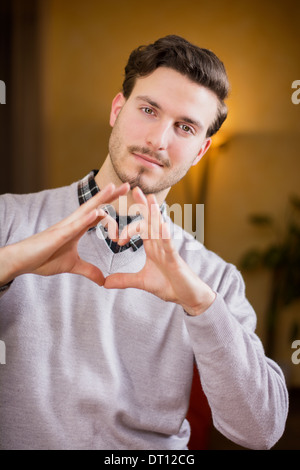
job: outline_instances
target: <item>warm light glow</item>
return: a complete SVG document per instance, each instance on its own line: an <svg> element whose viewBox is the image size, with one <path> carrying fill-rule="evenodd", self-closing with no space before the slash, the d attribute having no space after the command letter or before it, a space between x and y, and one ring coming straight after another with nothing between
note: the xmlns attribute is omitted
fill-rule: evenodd
<svg viewBox="0 0 300 470"><path fill-rule="evenodd" d="M220 131L215 135L212 138L211 150L212 149L214 149L219 148L226 144L231 140L232 136L225 132Z"/></svg>

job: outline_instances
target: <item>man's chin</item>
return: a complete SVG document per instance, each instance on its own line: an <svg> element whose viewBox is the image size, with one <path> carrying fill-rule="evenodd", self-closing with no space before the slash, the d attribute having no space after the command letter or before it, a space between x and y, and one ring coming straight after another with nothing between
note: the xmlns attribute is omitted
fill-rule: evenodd
<svg viewBox="0 0 300 470"><path fill-rule="evenodd" d="M155 188L150 187L146 184L140 180L138 181L128 181L129 185L130 183L130 188L132 191L135 187L139 187L145 195L151 194L156 192L155 189Z"/></svg>
<svg viewBox="0 0 300 470"><path fill-rule="evenodd" d="M145 181L145 176L143 171L141 171L137 176L133 177L125 176L124 174L121 180L124 183L129 183L130 187L132 191L135 187L139 187L143 192L145 195L155 192L155 188L151 185Z"/></svg>
<svg viewBox="0 0 300 470"><path fill-rule="evenodd" d="M115 168L116 174L122 183L129 183L131 190L138 186L142 190L145 195L153 194L157 194L165 190L170 188L170 185L164 184L159 185L156 181L151 181L151 175L143 168L136 173L127 174L130 172L125 173L121 171L116 171L120 168Z"/></svg>

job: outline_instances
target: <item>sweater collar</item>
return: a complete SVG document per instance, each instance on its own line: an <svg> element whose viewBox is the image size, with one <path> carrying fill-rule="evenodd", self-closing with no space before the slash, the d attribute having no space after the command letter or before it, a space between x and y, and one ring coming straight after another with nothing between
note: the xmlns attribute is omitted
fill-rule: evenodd
<svg viewBox="0 0 300 470"><path fill-rule="evenodd" d="M100 189L97 184L95 178L99 170L93 170L78 182L78 199L80 205L86 202L100 191ZM93 231L98 227L100 229L113 252L121 252L131 247L135 251L143 245L143 241L139 235L134 235L126 245L122 246L119 245L108 238L106 228L102 226L100 222L97 226L90 228L89 231ZM116 212L112 205L108 204L102 208L104 210L118 222L120 233L124 227L134 221L141 219L141 215L131 216L119 216ZM160 209L164 219L166 215L166 205L164 202Z"/></svg>

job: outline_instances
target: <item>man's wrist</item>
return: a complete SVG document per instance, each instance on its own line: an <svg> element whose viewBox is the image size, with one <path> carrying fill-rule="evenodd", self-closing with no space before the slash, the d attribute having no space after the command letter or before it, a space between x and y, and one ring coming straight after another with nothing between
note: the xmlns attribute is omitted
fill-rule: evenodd
<svg viewBox="0 0 300 470"><path fill-rule="evenodd" d="M0 294L6 291L7 289L8 291L8 289L14 280L12 280L7 283L3 285L0 285Z"/></svg>
<svg viewBox="0 0 300 470"><path fill-rule="evenodd" d="M4 247L0 247L0 287L4 287L11 284L11 283L15 278L18 274L13 271L12 265L13 266L11 245L8 245Z"/></svg>
<svg viewBox="0 0 300 470"><path fill-rule="evenodd" d="M183 307L185 312L190 316L198 316L206 311L213 303L216 297L216 293L212 290L209 287L209 289L205 294L202 301L198 304L194 306L184 305L181 306Z"/></svg>

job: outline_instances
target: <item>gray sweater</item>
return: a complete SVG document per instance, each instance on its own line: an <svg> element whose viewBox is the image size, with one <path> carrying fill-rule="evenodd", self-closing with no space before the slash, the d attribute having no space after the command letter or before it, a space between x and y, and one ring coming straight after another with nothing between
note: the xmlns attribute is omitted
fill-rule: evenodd
<svg viewBox="0 0 300 470"><path fill-rule="evenodd" d="M190 433L189 425L185 417L188 408L194 358L197 363L203 388L211 407L214 424L219 431L238 444L249 448L262 449L272 447L283 433L288 407L287 391L282 373L276 363L265 357L262 345L255 333L256 315L245 297L243 280L235 267L227 263L201 245L179 227L173 225L174 241L180 254L197 274L217 293L216 299L209 309L197 317L189 317L179 305L163 301L151 294L135 289L107 290L78 275L64 274L48 277L27 274L17 277L0 298L0 338L6 345L6 364L0 364L0 449L187 449ZM67 187L25 195L5 195L0 198L0 246L13 243L42 230L62 219L78 207L77 187L76 183ZM130 249L115 255L97 230L85 233L79 244L79 252L82 258L99 266L105 275L115 272L134 272L140 270L146 260L143 247L134 252Z"/></svg>

